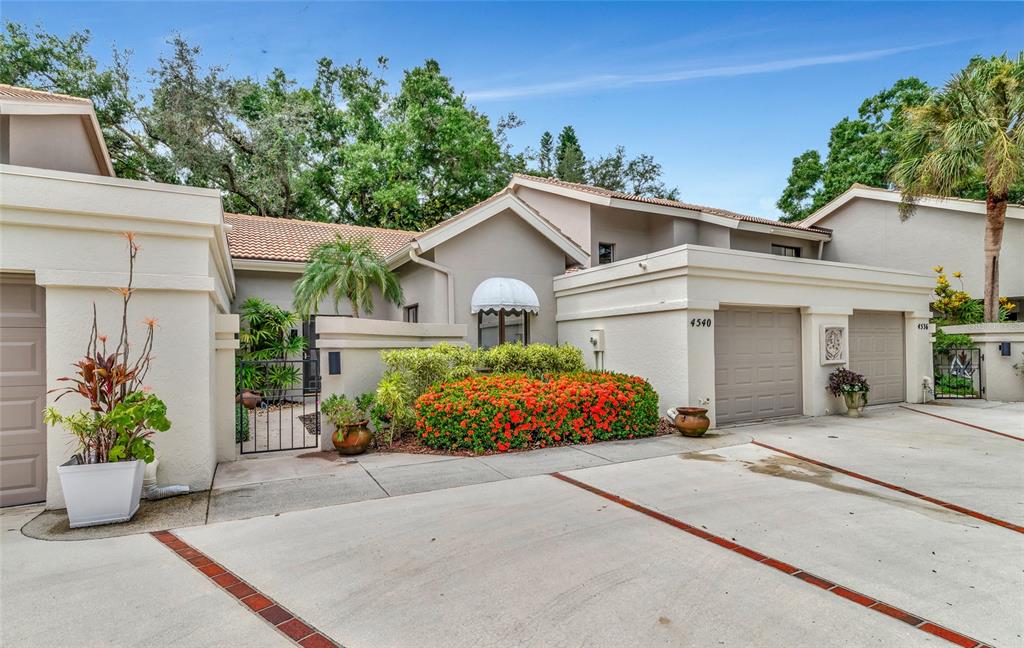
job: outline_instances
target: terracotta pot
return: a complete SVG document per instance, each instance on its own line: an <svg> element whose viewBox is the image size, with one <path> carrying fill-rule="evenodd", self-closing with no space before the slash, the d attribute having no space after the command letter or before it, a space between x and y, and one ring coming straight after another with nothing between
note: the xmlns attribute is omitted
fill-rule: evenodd
<svg viewBox="0 0 1024 648"><path fill-rule="evenodd" d="M261 395L259 393L248 390L244 390L241 394L236 397L236 402L240 402L245 407L249 410L253 410L258 406L262 399Z"/></svg>
<svg viewBox="0 0 1024 648"><path fill-rule="evenodd" d="M356 455L365 452L372 440L372 434L367 425L368 421L363 421L358 423L342 426L336 429L332 437L332 441L335 447L341 454L350 455Z"/></svg>
<svg viewBox="0 0 1024 648"><path fill-rule="evenodd" d="M867 396L866 392L855 391L857 392L843 392L844 399L847 409L846 415L849 417L861 417L863 410L867 403Z"/></svg>
<svg viewBox="0 0 1024 648"><path fill-rule="evenodd" d="M673 422L675 426L683 436L692 437L700 437L706 432L710 425L710 420L706 415L708 409L697 407L677 407L675 410L676 414Z"/></svg>

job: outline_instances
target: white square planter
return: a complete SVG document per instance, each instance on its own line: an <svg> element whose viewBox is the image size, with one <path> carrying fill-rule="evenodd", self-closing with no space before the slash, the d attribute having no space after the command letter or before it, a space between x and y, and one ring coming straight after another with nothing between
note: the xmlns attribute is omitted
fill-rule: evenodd
<svg viewBox="0 0 1024 648"><path fill-rule="evenodd" d="M129 521L139 508L145 465L142 460L94 464L77 464L72 460L58 467L71 528Z"/></svg>

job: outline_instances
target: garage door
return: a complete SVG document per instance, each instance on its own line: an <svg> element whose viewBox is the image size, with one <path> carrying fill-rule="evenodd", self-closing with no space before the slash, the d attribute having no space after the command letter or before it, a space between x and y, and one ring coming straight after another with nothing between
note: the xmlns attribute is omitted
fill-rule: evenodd
<svg viewBox="0 0 1024 648"><path fill-rule="evenodd" d="M0 275L0 505L5 506L44 501L46 489L46 426L41 419L46 402L44 289L34 285L32 276Z"/></svg>
<svg viewBox="0 0 1024 648"><path fill-rule="evenodd" d="M718 424L798 414L802 413L800 358L800 317L797 309L730 308L719 309L715 318L715 345L716 416Z"/></svg>
<svg viewBox="0 0 1024 648"><path fill-rule="evenodd" d="M905 382L904 323L902 313L864 311L855 311L850 319L849 335L850 339L849 358L850 369L865 376L870 387L869 404L875 404L901 402L905 400Z"/></svg>

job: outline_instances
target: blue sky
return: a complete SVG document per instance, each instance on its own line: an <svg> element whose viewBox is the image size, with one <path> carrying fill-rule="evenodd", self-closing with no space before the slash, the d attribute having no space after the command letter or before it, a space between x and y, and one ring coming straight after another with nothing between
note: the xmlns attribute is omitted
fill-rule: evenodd
<svg viewBox="0 0 1024 648"><path fill-rule="evenodd" d="M94 33L94 54L106 61L112 45L133 50L138 74L143 75L176 32L203 48L205 62L222 65L232 74L263 76L278 66L300 81L311 80L319 56L343 62L387 56L391 62L390 78L397 80L403 70L432 57L479 109L493 118L513 111L527 122L509 138L518 147L535 146L541 133L573 123L588 156L607 152L620 143L631 153L649 152L664 166L666 182L679 187L684 200L770 217L778 215L773 205L784 185L792 158L807 148L824 148L832 124L855 111L861 101L902 77L914 75L938 85L975 55L1018 51L1024 41L1024 13L1018 3L835 3L819 4L731 3L621 4L599 3L426 3L232 2L66 3L6 1L2 17L59 33L88 28Z"/></svg>

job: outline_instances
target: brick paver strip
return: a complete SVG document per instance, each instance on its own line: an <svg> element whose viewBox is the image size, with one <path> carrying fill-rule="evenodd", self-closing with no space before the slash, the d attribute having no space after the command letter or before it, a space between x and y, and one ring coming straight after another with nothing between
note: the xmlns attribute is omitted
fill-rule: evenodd
<svg viewBox="0 0 1024 648"><path fill-rule="evenodd" d="M1024 442L1024 438L1013 435L988 428L969 423L956 419L943 416L929 412L905 406L906 405L900 405L901 408L917 413L930 416L979 430Z"/></svg>
<svg viewBox="0 0 1024 648"><path fill-rule="evenodd" d="M682 521L555 471L552 476L565 482L669 525L724 548L731 544L736 546L733 552L792 576L843 598L862 605L867 608L907 623L922 631L966 648L987 648L986 644L873 598L843 587L783 562L776 560L688 524Z"/></svg>
<svg viewBox="0 0 1024 648"><path fill-rule="evenodd" d="M804 456L752 439L751 444L783 454L814 465L858 479L922 500L967 516L1017 532L1024 534L1024 527L1007 521L1003 520L954 504L890 483Z"/></svg>
<svg viewBox="0 0 1024 648"><path fill-rule="evenodd" d="M327 637L324 633L297 617L270 597L258 590L169 531L151 532L153 537L234 598L244 604L246 609L273 627L297 646L304 648L342 648L341 645Z"/></svg>

